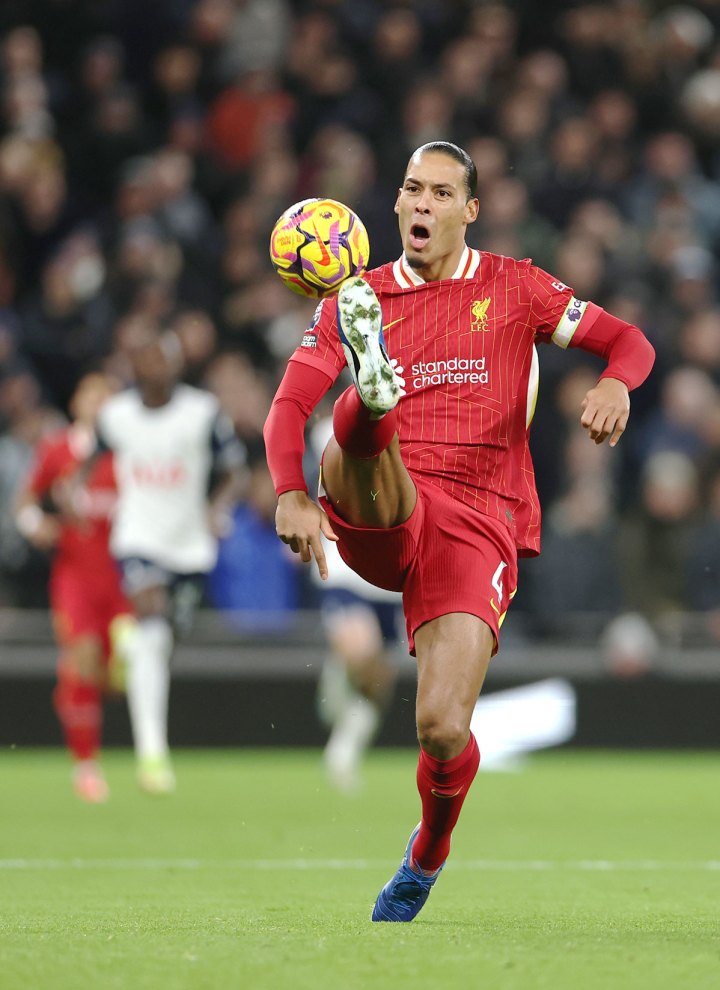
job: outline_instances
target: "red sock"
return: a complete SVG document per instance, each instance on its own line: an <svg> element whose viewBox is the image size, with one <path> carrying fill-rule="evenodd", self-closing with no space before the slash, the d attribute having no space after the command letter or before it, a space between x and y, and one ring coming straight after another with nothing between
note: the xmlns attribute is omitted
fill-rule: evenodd
<svg viewBox="0 0 720 990"><path fill-rule="evenodd" d="M102 708L99 688L93 683L82 680L72 673L65 671L61 667L57 686L53 695L54 706L62 727L66 745L76 760L87 760L95 757L100 747L102 720Z"/></svg>
<svg viewBox="0 0 720 990"><path fill-rule="evenodd" d="M451 834L457 821L467 793L479 767L480 753L475 737L471 733L469 742L463 752L453 759L445 761L434 758L421 749L417 769L417 784L422 804L422 820L420 829L412 847L412 858L423 870L432 871L438 869L446 859L450 850Z"/></svg>
<svg viewBox="0 0 720 990"><path fill-rule="evenodd" d="M350 386L335 402L333 413L333 429L335 438L340 447L353 457L360 459L369 459L375 457L388 447L397 430L397 415L394 409L387 413L381 419L371 419L371 413L363 403L354 386Z"/></svg>

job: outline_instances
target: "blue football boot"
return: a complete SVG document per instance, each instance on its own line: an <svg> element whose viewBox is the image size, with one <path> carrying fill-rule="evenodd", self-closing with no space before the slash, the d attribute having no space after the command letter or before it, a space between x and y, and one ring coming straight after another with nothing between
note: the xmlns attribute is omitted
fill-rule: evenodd
<svg viewBox="0 0 720 990"><path fill-rule="evenodd" d="M432 875L426 875L411 868L410 861L412 846L420 828L419 824L413 831L409 839L402 862L397 872L383 888L377 898L371 917L373 922L408 922L414 919L424 905L432 888L445 864L443 863Z"/></svg>

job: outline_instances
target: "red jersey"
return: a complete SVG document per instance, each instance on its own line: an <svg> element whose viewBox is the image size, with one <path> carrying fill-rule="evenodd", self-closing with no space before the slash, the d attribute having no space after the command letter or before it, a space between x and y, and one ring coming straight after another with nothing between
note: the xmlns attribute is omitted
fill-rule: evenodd
<svg viewBox="0 0 720 990"><path fill-rule="evenodd" d="M398 405L398 428L402 457L408 469L509 528L521 556L540 552L540 512L527 436L538 388L537 342L553 342L562 347L579 343L603 311L596 305L576 299L572 290L526 260L520 261L466 248L453 278L424 283L402 258L368 273L366 277L380 299L387 352L403 367L407 394ZM318 306L314 321L290 360L314 366L334 380L347 364L338 337L335 298L326 299Z"/></svg>
<svg viewBox="0 0 720 990"><path fill-rule="evenodd" d="M81 569L90 576L101 571L116 570L116 566L110 555L108 547L111 519L116 501L116 487L111 453L101 455L94 467L82 492L84 519L78 524L63 522L61 536L55 552L54 567L67 565ZM52 487L55 483L73 474L92 452L91 438L74 425L44 440L38 448L28 483L28 489L40 499L51 493Z"/></svg>

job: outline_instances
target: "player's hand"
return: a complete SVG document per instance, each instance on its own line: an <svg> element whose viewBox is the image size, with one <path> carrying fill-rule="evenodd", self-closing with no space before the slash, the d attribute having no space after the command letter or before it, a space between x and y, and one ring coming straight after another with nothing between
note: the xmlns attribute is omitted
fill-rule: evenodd
<svg viewBox="0 0 720 990"><path fill-rule="evenodd" d="M613 378L604 378L599 381L596 386L588 391L582 403L581 425L587 430L590 437L597 444L601 444L609 435L611 448L616 445L625 429L629 418L630 404L628 388L623 382Z"/></svg>
<svg viewBox="0 0 720 990"><path fill-rule="evenodd" d="M40 551L49 551L56 546L60 538L62 526L55 516L45 512L38 505L31 503L23 506L16 515L16 524L19 531L30 544Z"/></svg>
<svg viewBox="0 0 720 990"><path fill-rule="evenodd" d="M302 491L290 491L279 496L276 514L276 530L279 537L283 542L289 545L293 552L299 553L302 560L307 563L315 557L321 579L326 581L328 574L327 562L321 539L321 533L329 540L335 542L338 538L333 531L326 513Z"/></svg>

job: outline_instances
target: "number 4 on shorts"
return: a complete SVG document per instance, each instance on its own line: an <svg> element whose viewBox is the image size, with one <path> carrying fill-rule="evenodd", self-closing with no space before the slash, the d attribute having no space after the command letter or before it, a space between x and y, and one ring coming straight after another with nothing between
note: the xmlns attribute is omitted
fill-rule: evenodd
<svg viewBox="0 0 720 990"><path fill-rule="evenodd" d="M498 566L494 574L491 582L494 589L496 590L497 594L498 606L502 603L504 592L502 582L503 571L507 566L506 562L502 561Z"/></svg>

